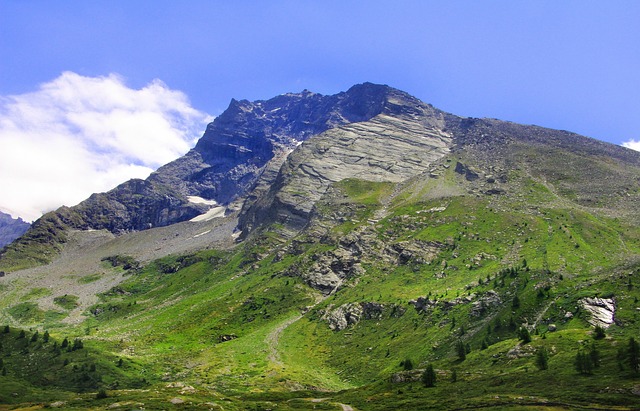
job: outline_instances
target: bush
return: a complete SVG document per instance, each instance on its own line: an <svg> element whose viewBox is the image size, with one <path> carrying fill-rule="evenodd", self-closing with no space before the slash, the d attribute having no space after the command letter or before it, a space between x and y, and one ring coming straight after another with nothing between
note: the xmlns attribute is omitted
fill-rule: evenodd
<svg viewBox="0 0 640 411"><path fill-rule="evenodd" d="M95 398L98 399L103 399L108 397L107 393L105 389L100 389L97 393Z"/></svg>

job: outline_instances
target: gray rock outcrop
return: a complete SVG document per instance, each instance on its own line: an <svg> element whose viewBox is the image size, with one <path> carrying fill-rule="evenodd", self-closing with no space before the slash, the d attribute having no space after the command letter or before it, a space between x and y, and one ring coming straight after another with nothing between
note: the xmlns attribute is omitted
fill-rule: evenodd
<svg viewBox="0 0 640 411"><path fill-rule="evenodd" d="M597 298L599 297L590 298L586 297L579 301L583 309L589 313L589 317L587 320L591 325L606 328L614 323L615 315L615 301L612 299Z"/></svg>
<svg viewBox="0 0 640 411"><path fill-rule="evenodd" d="M362 320L382 319L385 308L383 304L372 302L360 302L358 303L351 303L345 304L333 310L326 312L322 319L328 322L330 330L340 331L359 323Z"/></svg>

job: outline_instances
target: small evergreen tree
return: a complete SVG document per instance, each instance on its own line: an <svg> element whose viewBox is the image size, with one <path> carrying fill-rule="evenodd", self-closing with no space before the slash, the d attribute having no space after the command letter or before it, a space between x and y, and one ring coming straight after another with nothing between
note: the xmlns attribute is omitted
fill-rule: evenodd
<svg viewBox="0 0 640 411"><path fill-rule="evenodd" d="M46 329L43 335L43 341L44 343L48 343L50 336L48 331Z"/></svg>
<svg viewBox="0 0 640 411"><path fill-rule="evenodd" d="M549 357L547 349L543 346L538 349L536 353L536 366L541 370L547 370L548 368L548 357Z"/></svg>
<svg viewBox="0 0 640 411"><path fill-rule="evenodd" d="M514 310L518 310L516 309L520 308L520 300L518 296L514 296L512 303L512 307Z"/></svg>
<svg viewBox="0 0 640 411"><path fill-rule="evenodd" d="M1 373L2 376L6 376L7 375L7 371L6 367L3 367Z"/></svg>
<svg viewBox="0 0 640 411"><path fill-rule="evenodd" d="M576 370L581 374L587 375L592 373L593 367L591 357L586 353L579 351L576 356L574 365Z"/></svg>
<svg viewBox="0 0 640 411"><path fill-rule="evenodd" d="M7 334L10 333L10 327L9 325L5 325L4 330L3 328L3 333Z"/></svg>
<svg viewBox="0 0 640 411"><path fill-rule="evenodd" d="M103 399L108 397L107 393L105 389L100 389L97 393L95 398L98 399Z"/></svg>
<svg viewBox="0 0 640 411"><path fill-rule="evenodd" d="M467 355L465 344L461 341L463 340L459 340L456 344L456 350L458 357L460 361L464 361L466 358L466 353Z"/></svg>
<svg viewBox="0 0 640 411"><path fill-rule="evenodd" d="M413 364L411 359L407 358L401 364L404 370L408 371L413 369Z"/></svg>
<svg viewBox="0 0 640 411"><path fill-rule="evenodd" d="M21 339L26 338L26 332L23 330L21 330L19 334L18 339Z"/></svg>
<svg viewBox="0 0 640 411"><path fill-rule="evenodd" d="M531 342L531 337L529 332L527 328L525 327L521 327L519 330L519 338L523 343L524 344Z"/></svg>
<svg viewBox="0 0 640 411"><path fill-rule="evenodd" d="M421 379L425 387L431 387L435 386L436 380L436 374L434 369L432 365L428 364L426 368L422 374Z"/></svg>
<svg viewBox="0 0 640 411"><path fill-rule="evenodd" d="M62 348L63 349L68 347L69 343L68 338L65 337L62 342L60 346L60 348Z"/></svg>
<svg viewBox="0 0 640 411"><path fill-rule="evenodd" d="M83 344L81 340L78 338L77 337L74 341L72 348L72 351L78 350L83 348Z"/></svg>
<svg viewBox="0 0 640 411"><path fill-rule="evenodd" d="M606 333L604 328L599 325L597 325L594 330L593 337L595 339L602 339L606 337Z"/></svg>
<svg viewBox="0 0 640 411"><path fill-rule="evenodd" d="M624 347L619 347L617 353L616 357L618 365L620 371L624 371L624 365L626 358L626 351Z"/></svg>
<svg viewBox="0 0 640 411"><path fill-rule="evenodd" d="M640 346L636 340L632 337L630 337L629 340L627 352L627 357L628 363L631 369L636 373L640 372Z"/></svg>
<svg viewBox="0 0 640 411"><path fill-rule="evenodd" d="M39 334L37 330L32 336L30 340L32 342L37 342L38 338L39 338Z"/></svg>
<svg viewBox="0 0 640 411"><path fill-rule="evenodd" d="M451 375L451 382L453 383L457 382L458 377L456 368L455 370L454 368Z"/></svg>
<svg viewBox="0 0 640 411"><path fill-rule="evenodd" d="M589 353L589 357L590 357L593 368L599 368L600 364L600 353L595 344L593 345L592 345L590 350Z"/></svg>

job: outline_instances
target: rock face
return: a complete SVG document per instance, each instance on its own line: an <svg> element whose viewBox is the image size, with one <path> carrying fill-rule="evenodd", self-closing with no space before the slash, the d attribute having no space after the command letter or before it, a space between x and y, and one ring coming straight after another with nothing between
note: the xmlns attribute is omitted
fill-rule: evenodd
<svg viewBox="0 0 640 411"><path fill-rule="evenodd" d="M382 181L399 182L425 171L435 161L447 154L452 144L452 136L444 131L445 114L403 92L386 87L377 87L376 91L377 107L380 111L370 119L338 126L316 136L303 144L287 157L275 181L267 192L263 193L256 201L245 205L240 220L240 227L246 231L250 231L260 224L275 222L283 223L294 231L298 231L307 224L312 208L333 183L349 178L354 178L377 182Z"/></svg>
<svg viewBox="0 0 640 411"><path fill-rule="evenodd" d="M19 218L14 220L9 214L4 213L0 211L0 248L4 247L5 245L9 244L14 240L22 235L27 231L30 226L30 224L26 222Z"/></svg>
<svg viewBox="0 0 640 411"><path fill-rule="evenodd" d="M615 304L614 300L595 297L596 298L585 298L580 300L581 305L590 315L587 321L594 326L600 326L604 328L607 328L614 323L615 311Z"/></svg>
<svg viewBox="0 0 640 411"><path fill-rule="evenodd" d="M326 313L323 318L329 323L329 328L335 331L340 331L345 329L358 323L362 320L381 319L385 308L383 304L372 302L361 302L359 303L348 303Z"/></svg>

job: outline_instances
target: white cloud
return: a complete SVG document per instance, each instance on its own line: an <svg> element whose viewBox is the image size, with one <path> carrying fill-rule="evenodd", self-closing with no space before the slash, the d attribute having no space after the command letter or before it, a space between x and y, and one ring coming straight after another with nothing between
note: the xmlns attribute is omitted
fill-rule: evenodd
<svg viewBox="0 0 640 411"><path fill-rule="evenodd" d="M638 151L640 151L640 141L632 140L625 142L622 143L622 146Z"/></svg>
<svg viewBox="0 0 640 411"><path fill-rule="evenodd" d="M72 72L66 72L52 81L44 84L35 92L20 95L0 96L0 209L31 222L43 213L64 205L75 205L93 193L106 191L131 178L146 178L151 171L187 152L200 137L211 117L191 107L187 97L181 92L170 89L158 79L139 90L128 88L120 77L114 74L104 77L84 77Z"/></svg>

